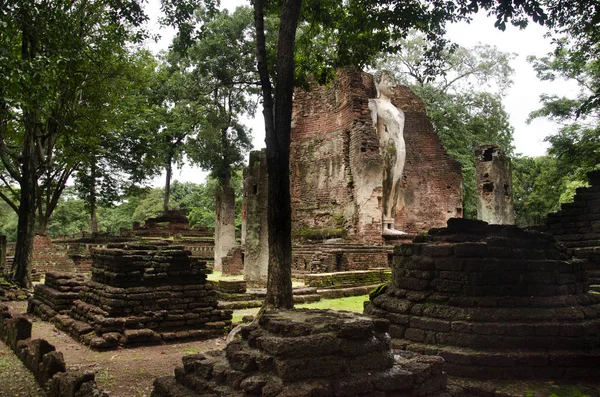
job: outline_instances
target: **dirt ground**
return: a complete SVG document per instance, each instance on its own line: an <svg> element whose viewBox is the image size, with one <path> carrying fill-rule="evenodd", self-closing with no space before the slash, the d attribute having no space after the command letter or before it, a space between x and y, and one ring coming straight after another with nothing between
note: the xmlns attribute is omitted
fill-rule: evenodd
<svg viewBox="0 0 600 397"><path fill-rule="evenodd" d="M96 372L96 382L112 397L146 397L150 396L154 379L161 376L172 375L175 368L181 365L181 358L185 355L223 348L225 337L212 340L162 345L148 346L99 352L94 351L76 341L64 332L58 330L50 323L42 321L32 316L27 316L33 322L32 337L45 339L63 353L68 369L82 369ZM30 382L23 382L23 389L12 387L14 377L13 373L19 373L19 379L27 374L20 375L21 371L28 373L27 369L18 367L19 361L14 355L4 344L0 343L3 350L0 350L0 397L43 396L32 376ZM13 314L26 312L26 302L10 302L9 306ZM5 361L11 358L17 362L10 364L10 369L4 366Z"/></svg>

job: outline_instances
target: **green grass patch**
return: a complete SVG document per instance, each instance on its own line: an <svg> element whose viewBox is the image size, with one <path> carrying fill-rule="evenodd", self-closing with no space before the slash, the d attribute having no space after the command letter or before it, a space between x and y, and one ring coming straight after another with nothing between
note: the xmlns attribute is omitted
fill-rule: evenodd
<svg viewBox="0 0 600 397"><path fill-rule="evenodd" d="M318 302L295 305L296 308L325 309L338 310L342 310L355 312L362 313L364 306L364 302L369 299L368 295L361 295L359 296L348 297L336 299L322 299Z"/></svg>
<svg viewBox="0 0 600 397"><path fill-rule="evenodd" d="M211 281L226 280L243 280L243 275L223 275L221 271L217 271L215 269L212 273L207 275L207 279Z"/></svg>

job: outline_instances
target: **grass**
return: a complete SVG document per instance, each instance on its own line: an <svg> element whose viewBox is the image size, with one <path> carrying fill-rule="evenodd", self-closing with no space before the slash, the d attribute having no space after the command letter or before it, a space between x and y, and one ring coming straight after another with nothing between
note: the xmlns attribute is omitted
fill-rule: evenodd
<svg viewBox="0 0 600 397"><path fill-rule="evenodd" d="M213 272L212 273L207 275L207 279L211 281L228 280L243 280L243 275L236 275L226 276L228 275L223 276L221 271L213 270Z"/></svg>
<svg viewBox="0 0 600 397"><path fill-rule="evenodd" d="M296 308L323 309L328 309L342 311L340 310L362 313L364 302L368 300L368 295L362 295L360 296L348 297L336 299L321 299L319 302L300 304L295 305ZM234 310L232 321L239 324L242 320L242 317L246 315L256 315L260 308L252 308L250 309Z"/></svg>
<svg viewBox="0 0 600 397"><path fill-rule="evenodd" d="M187 348L183 350L182 349L182 353L185 355L189 355L196 354L200 351L196 348Z"/></svg>
<svg viewBox="0 0 600 397"><path fill-rule="evenodd" d="M295 305L296 308L325 309L328 309L340 311L342 310L363 313L364 302L368 300L368 295L361 295L359 296L348 297L336 299L322 299L318 302Z"/></svg>

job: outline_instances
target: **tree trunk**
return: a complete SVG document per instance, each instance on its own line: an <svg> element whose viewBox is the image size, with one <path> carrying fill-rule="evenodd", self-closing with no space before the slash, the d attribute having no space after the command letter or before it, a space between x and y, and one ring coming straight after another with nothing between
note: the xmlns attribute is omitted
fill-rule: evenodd
<svg viewBox="0 0 600 397"><path fill-rule="evenodd" d="M91 178L90 193L89 203L90 209L90 229L91 233L98 233L98 227L96 199L97 194L96 185L96 177L97 179L96 170L96 159L94 156L90 169Z"/></svg>
<svg viewBox="0 0 600 397"><path fill-rule="evenodd" d="M35 232L36 193L37 185L35 142L35 128L34 117L30 111L24 111L25 127L25 138L23 146L22 159L22 170L20 188L21 188L16 246L15 251L15 255L12 270L12 281L19 286L23 288L31 288L31 267L33 247Z"/></svg>
<svg viewBox="0 0 600 397"><path fill-rule="evenodd" d="M302 0L284 0L281 12L277 51L276 79L275 84L275 101L272 100L272 93L266 61L263 6L262 0L255 0L254 4L257 35L257 59L263 94L267 155L268 177L268 204L269 264L268 272L266 305L281 308L293 308L293 302L291 276L291 217L289 163L289 151L294 82L294 58L295 36Z"/></svg>
<svg viewBox="0 0 600 397"><path fill-rule="evenodd" d="M165 214L169 211L170 193L172 173L172 155L169 155L167 162L165 187L163 207L163 211Z"/></svg>

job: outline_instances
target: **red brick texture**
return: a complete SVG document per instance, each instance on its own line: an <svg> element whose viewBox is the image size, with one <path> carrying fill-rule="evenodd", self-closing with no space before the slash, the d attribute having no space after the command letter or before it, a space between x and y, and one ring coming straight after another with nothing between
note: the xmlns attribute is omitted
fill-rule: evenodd
<svg viewBox="0 0 600 397"><path fill-rule="evenodd" d="M290 163L293 231L297 232L307 228L345 228L351 241L382 245L381 228L381 195L382 165L377 132L373 125L367 101L376 95L372 75L349 69L338 71L338 78L329 86L322 87L314 86L307 92L298 90L295 94ZM424 103L407 87L399 86L393 99L394 104L405 112L405 137L407 149L405 172L396 215L396 228L411 233L425 232L431 228L444 226L447 219L462 215L462 178L459 164L447 155L426 113Z"/></svg>

